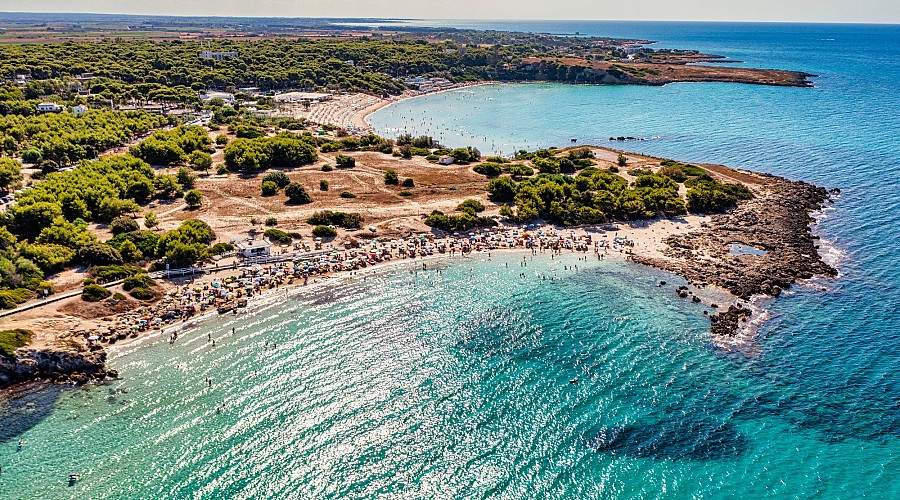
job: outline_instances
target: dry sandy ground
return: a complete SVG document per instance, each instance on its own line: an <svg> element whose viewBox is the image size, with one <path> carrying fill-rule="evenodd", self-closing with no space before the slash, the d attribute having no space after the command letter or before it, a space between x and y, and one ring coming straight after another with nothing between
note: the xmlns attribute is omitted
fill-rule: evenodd
<svg viewBox="0 0 900 500"><path fill-rule="evenodd" d="M288 205L283 193L263 198L260 192L262 174L255 176L228 175L199 177L196 187L204 193L203 207L190 211L181 199L157 205L154 210L160 218L159 232L175 228L185 219L196 218L208 223L216 232L220 241L244 239L252 232L258 234L265 230L264 220L272 216L278 220L277 228L303 235L303 243L312 244L311 226L304 221L317 210L329 210L361 213L364 218L363 229L354 231L339 229L338 236L331 244L339 249L347 238L395 237L431 231L422 221L433 209L451 213L464 199L477 199L487 207L485 215L498 215L500 206L487 200L487 178L473 172L471 165L440 166L419 157L406 160L375 152L349 152L357 161L355 168L321 172L322 164L334 165L334 154L322 154L315 164L284 171L291 180L304 185L314 201L306 205ZM3 319L2 328L26 327L37 332L35 345L65 345L72 330L101 328L111 323L103 318L125 309L139 307L139 303L130 299L111 309L103 303L87 304L76 297ZM667 236L697 229L707 219L697 216L687 216L679 219L646 221L633 224L620 224L617 233L636 242L631 253L663 259ZM384 173L389 169L397 170L400 179L411 178L416 182L409 197L400 196L401 187L384 185ZM659 168L659 159L628 153L628 167L621 170L620 175L629 180L634 179L626 171L632 168ZM704 165L715 176L725 180L753 180L740 173L723 167ZM612 165L620 152L602 148L593 148L600 169ZM85 276L81 273L72 270L58 278L70 288ZM319 191L320 179L329 180L329 191ZM358 197L350 199L340 197L339 193L345 190L353 192ZM378 232L370 233L367 226L374 226ZM221 150L215 157L221 161ZM100 233L105 229L92 228Z"/></svg>

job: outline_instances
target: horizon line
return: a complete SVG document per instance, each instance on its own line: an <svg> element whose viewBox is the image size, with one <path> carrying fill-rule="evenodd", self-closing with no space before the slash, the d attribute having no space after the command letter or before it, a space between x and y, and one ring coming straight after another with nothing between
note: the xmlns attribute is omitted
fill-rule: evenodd
<svg viewBox="0 0 900 500"><path fill-rule="evenodd" d="M718 23L741 24L792 24L848 26L852 25L865 26L900 26L900 22L869 22L849 21L845 22L829 21L763 20L725 20L711 19L701 20L679 19L569 19L557 18L431 18L365 17L287 16L227 15L201 15L130 13L114 12L98 12L94 11L78 12L15 11L0 11L0 16L8 14L59 15L90 15L146 17L185 18L228 19L290 19L323 20L400 21L473 21L528 22L621 22L644 23ZM425 26L439 28L444 26Z"/></svg>

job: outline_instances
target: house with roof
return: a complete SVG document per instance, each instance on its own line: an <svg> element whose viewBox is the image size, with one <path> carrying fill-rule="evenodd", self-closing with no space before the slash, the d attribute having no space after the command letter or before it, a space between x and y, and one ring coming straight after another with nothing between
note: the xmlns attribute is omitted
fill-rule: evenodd
<svg viewBox="0 0 900 500"><path fill-rule="evenodd" d="M249 239L245 240L239 240L234 242L237 253L245 258L250 258L268 256L270 253L271 244L265 239Z"/></svg>
<svg viewBox="0 0 900 500"><path fill-rule="evenodd" d="M45 102L38 104L37 109L38 113L46 113L51 112L58 113L63 111L64 107L55 103L49 102Z"/></svg>

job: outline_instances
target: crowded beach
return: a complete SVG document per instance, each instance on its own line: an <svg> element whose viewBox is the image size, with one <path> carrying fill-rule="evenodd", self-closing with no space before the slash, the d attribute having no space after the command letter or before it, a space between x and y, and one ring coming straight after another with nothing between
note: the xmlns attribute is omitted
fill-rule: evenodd
<svg viewBox="0 0 900 500"><path fill-rule="evenodd" d="M156 304L118 315L113 320L113 326L82 332L91 343L114 343L150 330L165 330L191 318L240 313L250 303L249 299L263 295L268 291L294 286L309 285L342 273L349 276L364 269L385 264L439 256L461 257L476 253L509 250L529 250L535 253L556 253L569 252L592 253L598 260L609 254L630 255L636 246L635 238L620 233L620 228L612 225L571 229L560 229L549 226L531 224L522 226L493 228L439 236L433 233L414 234L410 237L367 241L347 240L342 247L328 245L318 251L304 252L304 246L297 244L269 257L236 261L230 269L223 269L182 279L180 284L168 286L164 298ZM177 334L172 330L170 341L177 339Z"/></svg>

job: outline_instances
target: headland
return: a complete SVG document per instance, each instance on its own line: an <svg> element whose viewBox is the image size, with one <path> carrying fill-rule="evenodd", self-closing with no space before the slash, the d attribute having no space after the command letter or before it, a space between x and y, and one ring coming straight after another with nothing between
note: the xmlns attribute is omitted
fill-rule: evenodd
<svg viewBox="0 0 900 500"><path fill-rule="evenodd" d="M264 231L246 223L250 213L277 218L279 231L294 234L284 242L272 244L268 259L249 260L233 255L195 266L191 276L165 279L162 272L150 273L155 281L150 301L119 294L119 298L87 303L78 295L3 318L4 328L28 328L35 332L31 345L17 350L17 360L0 363L4 383L33 380L80 384L92 379L116 376L105 368L106 348L158 330L172 336L183 323L225 314L237 314L261 296L361 272L367 267L425 259L435 256L463 256L473 252L522 251L544 254L579 251L592 258L624 258L683 276L692 286L672 289L673 294L707 305L714 336L732 337L746 326L750 313L745 304L754 296L775 296L795 282L817 275L833 276L836 272L821 260L811 228L811 214L820 209L830 196L824 189L806 183L715 165L692 165L595 146L556 149L500 164L490 159L444 165L415 156L408 159L372 151L348 151L339 154L355 159L355 167L328 173L332 188L307 205L293 206L255 195L259 181L251 177L213 176L197 179L197 187L208 196L199 211L187 213L177 205L159 212L162 226L175 229L187 217L205 222L223 242L258 236ZM580 221L517 220L525 206L497 200L496 191L483 173L494 166L510 171L515 164L528 169L547 168L547 163L577 157L590 167L573 176L574 180L591 175L633 186L659 181L676 190L670 194L684 200L702 178L714 186L743 186L750 193L717 215L683 210L597 223ZM354 228L335 227L335 235L324 240L311 233L310 219L327 210L338 213L353 210L361 222ZM398 178L414 178L416 188L404 196L383 180L388 171L398 172ZM294 169L289 175L304 185L323 175L320 168L312 166ZM463 220L467 212L477 217L473 226L445 226ZM336 153L321 153L320 161L338 162ZM355 198L344 198L331 190L354 190ZM519 170L519 183L536 174ZM705 290L714 290L721 293L712 300ZM114 283L107 288L116 293L122 286Z"/></svg>

